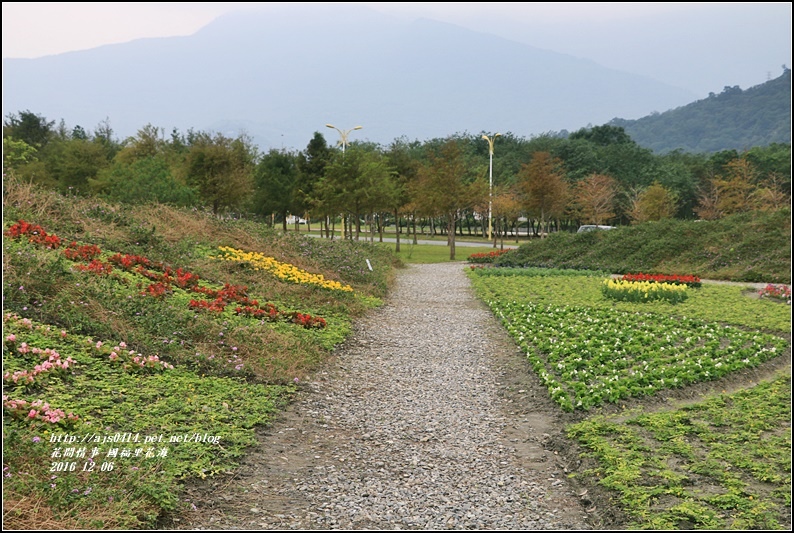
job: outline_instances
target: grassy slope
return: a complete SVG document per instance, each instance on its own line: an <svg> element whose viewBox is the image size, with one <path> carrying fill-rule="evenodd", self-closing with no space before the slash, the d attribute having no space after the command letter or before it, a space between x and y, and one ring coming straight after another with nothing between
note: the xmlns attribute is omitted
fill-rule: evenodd
<svg viewBox="0 0 794 533"><path fill-rule="evenodd" d="M181 480L228 471L255 440L255 427L267 424L303 378L326 359L331 350L349 333L352 320L377 303L388 290L396 259L387 251L367 244L280 236L253 222L219 220L206 214L158 206L122 207L93 199L68 198L6 179L4 183L4 231L22 218L64 241L57 250L6 235L3 240L4 488L4 523L13 529L152 528L164 512L177 511L191 504L178 496ZM267 322L235 313L236 301L220 311L190 309L191 300L210 303L213 297L166 282L163 296L147 294L157 281L113 263L109 275L78 270L89 267L89 260L71 261L64 252L73 240L77 246L97 245L101 264L111 265L109 258L119 252L149 259L148 276L161 276L166 266L200 276L199 286L220 292L226 284L246 287L246 297L275 305L279 321ZM352 287L353 291L332 290L307 282L291 283L245 262L215 260L221 245L274 257L280 262ZM296 312L324 319L328 327L307 329L294 322ZM121 433L139 435L140 443L113 444L92 440ZM208 442L168 442L186 433L213 436ZM70 363L69 368L38 372L45 360ZM77 415L79 420L46 421L47 412L59 419L58 410ZM67 446L57 438L77 434L80 442ZM135 364L134 358L150 360L143 368Z"/></svg>
<svg viewBox="0 0 794 533"><path fill-rule="evenodd" d="M705 279L791 284L791 212L787 209L772 213L747 213L715 221L691 221L667 220L619 228L609 231L578 234L562 233L552 234L549 238L523 245L517 253L500 259L497 263L504 266L530 266L600 270L619 274L630 272L697 275Z"/></svg>

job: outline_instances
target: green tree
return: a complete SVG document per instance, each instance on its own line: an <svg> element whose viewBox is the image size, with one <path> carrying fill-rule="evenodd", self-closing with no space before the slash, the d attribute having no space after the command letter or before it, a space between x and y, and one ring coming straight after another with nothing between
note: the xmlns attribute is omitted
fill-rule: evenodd
<svg viewBox="0 0 794 533"><path fill-rule="evenodd" d="M328 227L329 219L334 213L328 212L322 208L322 203L318 198L315 190L325 174L325 169L332 157L333 152L328 146L324 137L320 132L315 132L306 149L297 155L297 164L298 172L293 201L293 208L296 213L303 214L306 219L310 229L311 211L325 218L326 232L326 237L330 236Z"/></svg>
<svg viewBox="0 0 794 533"><path fill-rule="evenodd" d="M48 147L45 167L51 178L55 180L62 191L81 194L89 194L89 180L95 180L102 169L106 168L109 164L106 158L105 152L101 146L90 141L78 139L54 142Z"/></svg>
<svg viewBox="0 0 794 533"><path fill-rule="evenodd" d="M88 140L89 138L88 133L79 125L77 125L72 129L71 136L72 139L83 140Z"/></svg>
<svg viewBox="0 0 794 533"><path fill-rule="evenodd" d="M37 159L37 150L22 140L16 140L10 137L3 137L3 163L4 169L16 169Z"/></svg>
<svg viewBox="0 0 794 533"><path fill-rule="evenodd" d="M163 130L150 124L146 124L143 128L139 129L135 136L129 138L125 141L124 146L116 156L117 160L124 163L130 163L136 160L147 158L154 157L162 153L166 147L166 143Z"/></svg>
<svg viewBox="0 0 794 533"><path fill-rule="evenodd" d="M45 117L44 117L28 110L22 111L17 114L9 114L4 122L3 131L3 136L12 138L23 141L27 144L34 147L39 150L45 148L52 138L55 132L54 127L56 121L47 121Z"/></svg>
<svg viewBox="0 0 794 533"><path fill-rule="evenodd" d="M187 206L194 205L197 199L194 191L173 176L170 168L163 155L161 154L137 159L130 163L119 161L114 162L112 166L102 172L99 179L102 183L103 195L112 200L132 204L159 203L180 206Z"/></svg>
<svg viewBox="0 0 794 533"><path fill-rule="evenodd" d="M608 146L616 144L634 144L634 142L622 127L605 124L606 125L596 126L589 129L583 128L573 133L569 137L570 140L582 139L593 143L600 146Z"/></svg>
<svg viewBox="0 0 794 533"><path fill-rule="evenodd" d="M272 149L263 156L257 164L254 174L254 212L264 216L278 217L282 222L283 231L287 232L287 217L292 212L296 202L295 197L298 174L297 155L283 150Z"/></svg>
<svg viewBox="0 0 794 533"><path fill-rule="evenodd" d="M636 193L632 199L632 210L628 213L634 224L650 221L656 221L673 217L676 211L676 198L675 193L666 188L656 181L652 185Z"/></svg>
<svg viewBox="0 0 794 533"><path fill-rule="evenodd" d="M394 170L393 182L394 190L390 198L392 199L391 212L394 216L395 224L396 242L395 251L400 253L401 223L402 216L411 212L409 208L412 199L410 195L410 184L416 180L418 174L419 164L416 152L419 147L418 142L410 143L404 139L397 139L389 147L386 154L389 167Z"/></svg>
<svg viewBox="0 0 794 533"><path fill-rule="evenodd" d="M112 161L116 154L120 151L122 147L118 140L114 138L114 132L108 118L106 118L97 125L93 133L92 141L102 146L105 156L108 161Z"/></svg>
<svg viewBox="0 0 794 533"><path fill-rule="evenodd" d="M211 207L213 214L218 214L224 210L242 208L251 195L253 188L253 177L255 150L244 136L232 139L218 133L213 136L208 133L198 133L193 136L185 161L186 183L197 191L202 202Z"/></svg>
<svg viewBox="0 0 794 533"><path fill-rule="evenodd" d="M518 185L522 195L524 205L530 216L538 219L542 232L549 233L549 220L561 218L564 214L569 195L569 190L565 178L565 172L561 160L553 157L547 152L536 152L529 163L523 165L518 176Z"/></svg>
<svg viewBox="0 0 794 533"><path fill-rule="evenodd" d="M428 154L427 162L423 163L419 169L418 176L413 188L414 199L420 211L432 216L441 216L445 218L451 260L455 260L455 236L458 217L461 211L471 208L488 194L488 183L481 180L472 180L463 154L456 140L451 139Z"/></svg>
<svg viewBox="0 0 794 533"><path fill-rule="evenodd" d="M368 150L354 144L347 147L346 153L337 153L326 167L324 178L318 188L318 195L321 203L327 211L334 209L348 213L355 222L355 239L359 241L361 230L361 215L372 215L378 208L388 208L393 190L390 184L391 171L385 158L379 152ZM352 224L348 235L352 236Z"/></svg>

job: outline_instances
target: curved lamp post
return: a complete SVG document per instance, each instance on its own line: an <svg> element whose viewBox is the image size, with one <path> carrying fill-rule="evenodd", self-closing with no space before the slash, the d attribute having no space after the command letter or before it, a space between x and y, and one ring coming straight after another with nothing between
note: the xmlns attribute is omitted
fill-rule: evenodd
<svg viewBox="0 0 794 533"><path fill-rule="evenodd" d="M326 124L326 127L337 130L340 135L340 143L342 147L343 156L344 158L345 149L348 142L348 137L349 133L355 130L358 130L364 128L361 126L355 126L354 128L346 130L342 130L336 127L331 124ZM351 240L352 238L352 226L351 228ZM344 221L344 215L343 218Z"/></svg>
<svg viewBox="0 0 794 533"><path fill-rule="evenodd" d="M346 146L348 143L348 134L354 130L358 130L364 128L361 126L355 126L354 128L346 130L342 130L330 124L326 124L326 127L333 129L336 129L339 133L341 137L340 143L344 154Z"/></svg>
<svg viewBox="0 0 794 533"><path fill-rule="evenodd" d="M492 199L493 177L493 166L494 142L496 138L502 134L497 133L490 138L488 136L483 134L482 138L489 142L489 197L488 230L488 239L491 240L492 236Z"/></svg>

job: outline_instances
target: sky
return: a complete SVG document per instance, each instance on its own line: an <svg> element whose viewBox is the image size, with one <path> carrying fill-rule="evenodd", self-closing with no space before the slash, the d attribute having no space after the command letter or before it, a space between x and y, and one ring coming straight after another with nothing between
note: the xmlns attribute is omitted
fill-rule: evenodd
<svg viewBox="0 0 794 533"><path fill-rule="evenodd" d="M780 75L782 64L791 67L791 2L744 2L720 3L692 2L556 2L459 2L385 3L357 2L390 15L410 18L425 17L496 35L541 48L593 60L603 66L644 75L690 90L702 97L734 84L746 88ZM34 58L144 38L190 35L223 13L243 9L273 9L280 2L164 2L160 3L48 2L2 2L3 58ZM317 3L290 3L303 5L308 9ZM662 36L654 35L654 30L661 30Z"/></svg>
<svg viewBox="0 0 794 533"><path fill-rule="evenodd" d="M164 2L160 3L80 2L2 2L3 58L32 58L96 47L104 44L119 43L145 37L160 37L189 35L225 12L257 6L265 8L280 4L279 2ZM420 16L468 26L480 16L506 16L515 21L534 22L541 20L555 23L566 20L597 21L625 19L630 16L677 11L693 3L593 3L579 2L565 3L465 2L457 3L431 2L413 3L409 2L385 3L361 2L384 13L402 16ZM310 6L315 3L301 3Z"/></svg>

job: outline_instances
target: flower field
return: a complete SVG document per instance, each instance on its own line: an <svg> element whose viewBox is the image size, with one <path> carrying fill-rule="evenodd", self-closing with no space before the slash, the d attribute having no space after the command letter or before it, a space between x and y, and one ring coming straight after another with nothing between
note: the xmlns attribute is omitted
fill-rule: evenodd
<svg viewBox="0 0 794 533"><path fill-rule="evenodd" d="M679 407L643 409L645 402L684 388L720 380L756 368L771 360L790 360L791 308L775 301L748 297L744 287L704 284L697 288L678 285L691 296L680 302L644 299L616 301L603 291L604 276L589 272L510 269L501 273L498 268L467 270L479 297L486 302L524 353L555 405L582 421L567 426L566 435L577 443L583 467L571 475L593 494L601 494L624 515L621 525L629 529L787 529L791 520L791 380L788 372L731 393L727 392ZM614 282L668 284L667 280ZM619 414L612 414L629 403L634 407Z"/></svg>
<svg viewBox="0 0 794 533"><path fill-rule="evenodd" d="M4 526L13 529L152 529L167 515L190 512L192 503L182 489L187 481L226 475L257 440L257 429L268 425L304 379L350 331L351 319L380 302L392 265L386 253L345 242L343 253L336 253L331 243L311 244L308 257L297 239L281 238L250 222L225 221L198 213L156 206L127 211L94 199L71 198L4 183L3 288L3 468ZM269 263L278 270L258 270L250 261L212 259L224 242L237 242L246 249L273 250L309 268L299 268L286 259ZM350 265L365 265L369 258L375 270L349 272ZM328 274L345 281L329 282Z"/></svg>
<svg viewBox="0 0 794 533"><path fill-rule="evenodd" d="M524 351L554 400L566 411L577 409L588 410L604 403L651 395L667 389L719 378L733 371L753 367L784 352L789 343L779 336L682 317L670 317L642 312L632 313L582 307L523 304L490 301L493 311Z"/></svg>
<svg viewBox="0 0 794 533"><path fill-rule="evenodd" d="M154 523L164 510L176 510L189 502L179 500L176 492L170 489L181 479L206 476L231 469L244 448L256 442L254 426L271 417L284 405L295 387L248 384L234 379L199 375L182 366L175 367L152 355L144 356L121 342L91 339L7 313L3 317L4 342L3 346L4 522L22 524L18 519L35 520L34 506L53 509L61 524L106 529L123 529L138 524ZM171 437L185 434L214 436L216 441L175 442ZM54 360L70 363L37 372L44 362ZM173 393L184 388L191 392L185 398Z"/></svg>

